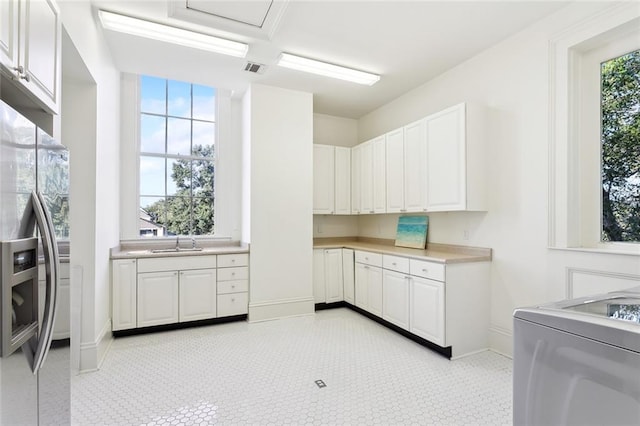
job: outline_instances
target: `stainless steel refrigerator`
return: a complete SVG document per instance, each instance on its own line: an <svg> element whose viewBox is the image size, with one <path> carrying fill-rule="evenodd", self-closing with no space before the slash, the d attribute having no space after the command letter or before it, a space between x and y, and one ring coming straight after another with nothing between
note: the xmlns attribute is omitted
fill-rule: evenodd
<svg viewBox="0 0 640 426"><path fill-rule="evenodd" d="M69 302L61 299L70 295L60 291L60 274L61 262L69 262L69 224L68 219L69 154L67 149L5 103L0 102L0 338L0 425L70 424L70 336L54 332L54 326L69 319Z"/></svg>

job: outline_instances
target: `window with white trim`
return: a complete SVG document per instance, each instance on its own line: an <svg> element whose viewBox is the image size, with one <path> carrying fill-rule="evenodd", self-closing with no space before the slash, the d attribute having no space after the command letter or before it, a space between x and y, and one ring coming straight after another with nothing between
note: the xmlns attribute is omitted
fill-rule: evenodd
<svg viewBox="0 0 640 426"><path fill-rule="evenodd" d="M640 9L628 2L605 7L583 20L567 31L562 31L550 40L551 89L550 122L551 127L549 185L549 247L634 255L640 255L640 240L637 233L639 204L638 183L638 103L616 103L632 81L638 82L637 68L628 61L630 55L640 49ZM611 216L625 232L611 233ZM611 199L615 200L615 206L606 205ZM627 118L620 121L622 114ZM608 86L602 86L606 79ZM606 93L613 89L615 93Z"/></svg>
<svg viewBox="0 0 640 426"><path fill-rule="evenodd" d="M148 76L140 76L139 133L139 231L140 237L176 235L213 235L215 231L216 110L216 89L191 83L164 79Z"/></svg>

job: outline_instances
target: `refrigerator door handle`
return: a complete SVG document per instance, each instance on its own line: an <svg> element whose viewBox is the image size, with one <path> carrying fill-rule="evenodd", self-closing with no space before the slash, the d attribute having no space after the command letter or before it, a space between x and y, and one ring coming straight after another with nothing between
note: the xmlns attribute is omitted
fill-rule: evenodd
<svg viewBox="0 0 640 426"><path fill-rule="evenodd" d="M45 303L43 318L38 337L37 345L34 352L34 357L32 367L34 374L42 367L48 353L52 338L57 299L59 254L52 221L49 213L45 206L45 201L42 193L33 191L32 194L33 208L35 213L37 224L41 234L45 262L46 280Z"/></svg>

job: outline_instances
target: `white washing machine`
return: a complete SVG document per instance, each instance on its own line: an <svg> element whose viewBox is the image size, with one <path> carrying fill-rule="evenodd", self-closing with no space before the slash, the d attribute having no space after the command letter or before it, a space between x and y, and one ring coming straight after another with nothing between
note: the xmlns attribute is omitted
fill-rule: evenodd
<svg viewBox="0 0 640 426"><path fill-rule="evenodd" d="M634 289L593 297L568 300L538 307L518 309L514 312L513 417L515 425L640 425L640 287Z"/></svg>

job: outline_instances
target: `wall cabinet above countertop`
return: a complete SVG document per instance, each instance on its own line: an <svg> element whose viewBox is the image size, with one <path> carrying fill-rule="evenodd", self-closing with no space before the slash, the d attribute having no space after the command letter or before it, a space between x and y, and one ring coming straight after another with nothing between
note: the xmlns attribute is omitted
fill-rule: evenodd
<svg viewBox="0 0 640 426"><path fill-rule="evenodd" d="M59 9L53 0L36 1L18 0L3 0L0 4L0 72L10 80L21 92L25 94L40 108L51 114L59 113L61 78L61 39L62 29Z"/></svg>
<svg viewBox="0 0 640 426"><path fill-rule="evenodd" d="M487 167L487 139L484 133L486 116L483 108L472 104L462 103L430 115L355 146L351 150L350 215L416 212L482 211L488 210L486 173ZM334 171L334 158L332 149L346 149L317 144L314 148L314 214L349 214L348 208L339 212L334 204L334 186L338 185ZM342 175L339 187L346 188L350 182L345 183ZM342 193L347 196L348 190Z"/></svg>

